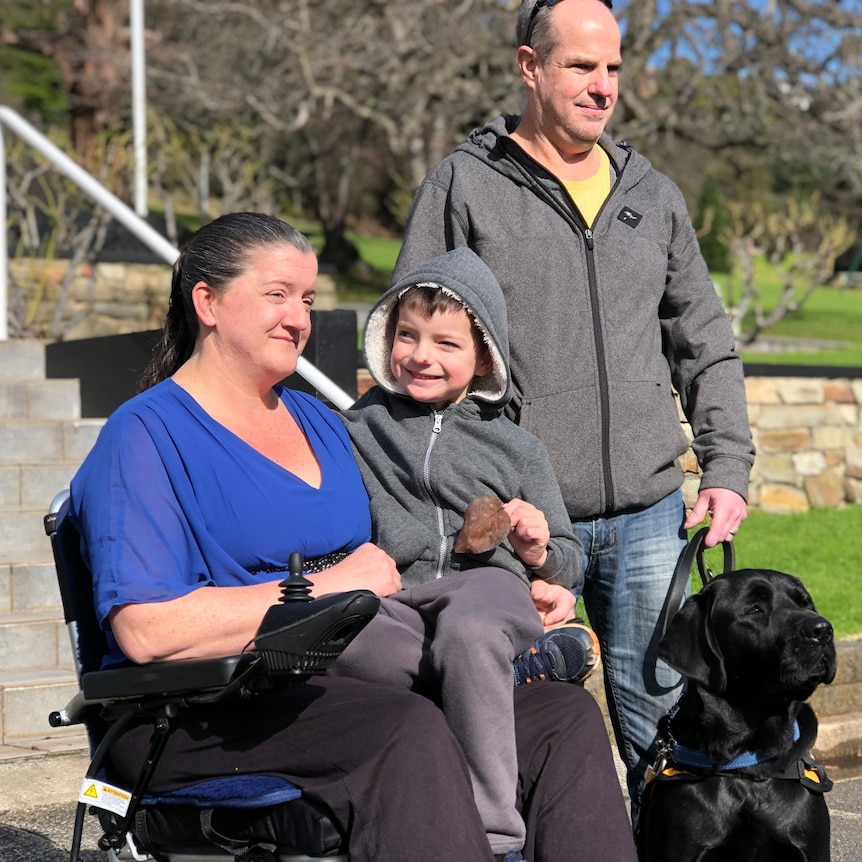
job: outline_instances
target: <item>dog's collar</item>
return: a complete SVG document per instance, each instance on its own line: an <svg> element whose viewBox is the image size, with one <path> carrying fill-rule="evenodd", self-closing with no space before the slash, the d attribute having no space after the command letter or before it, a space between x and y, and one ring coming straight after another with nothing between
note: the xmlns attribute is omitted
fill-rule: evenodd
<svg viewBox="0 0 862 862"><path fill-rule="evenodd" d="M776 760L777 756L754 751L746 751L729 761L722 762L711 757L702 751L685 746L675 741L671 728L673 720L681 707L678 700L660 722L660 731L663 741L658 761L664 760L665 764L670 763L677 766L706 771L710 773L729 773L746 768L753 767ZM793 726L793 743L799 742L801 734L798 720L794 719ZM663 770L653 768L657 773Z"/></svg>
<svg viewBox="0 0 862 862"><path fill-rule="evenodd" d="M746 751L729 761L723 762L717 760L699 750L686 747L672 740L667 747L667 759L678 766L707 770L714 772L729 772L745 768L757 766L776 759L776 755L769 755L752 751ZM800 731L798 722L794 720L794 743L800 739Z"/></svg>

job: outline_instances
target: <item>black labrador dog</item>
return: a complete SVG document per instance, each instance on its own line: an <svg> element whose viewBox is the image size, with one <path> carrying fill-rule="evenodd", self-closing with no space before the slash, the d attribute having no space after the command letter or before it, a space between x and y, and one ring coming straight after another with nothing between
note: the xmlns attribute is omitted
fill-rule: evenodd
<svg viewBox="0 0 862 862"><path fill-rule="evenodd" d="M831 683L836 671L836 653L831 623L816 612L810 596L798 578L772 570L745 569L718 576L683 604L659 645L659 656L689 679L683 695L659 728L663 751L649 775L642 799L636 835L640 862L829 862L831 825L823 793L832 786L823 769L809 754L816 738L817 720L805 701L820 683Z"/></svg>

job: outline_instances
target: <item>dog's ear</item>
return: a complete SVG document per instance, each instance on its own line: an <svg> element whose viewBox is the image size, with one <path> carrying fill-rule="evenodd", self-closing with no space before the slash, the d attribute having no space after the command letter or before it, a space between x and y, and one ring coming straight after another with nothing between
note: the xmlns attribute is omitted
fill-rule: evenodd
<svg viewBox="0 0 862 862"><path fill-rule="evenodd" d="M658 644L658 654L665 662L685 676L714 693L722 693L727 685L723 654L716 639L712 622L712 611L715 588L709 588L689 598L671 620L666 633Z"/></svg>

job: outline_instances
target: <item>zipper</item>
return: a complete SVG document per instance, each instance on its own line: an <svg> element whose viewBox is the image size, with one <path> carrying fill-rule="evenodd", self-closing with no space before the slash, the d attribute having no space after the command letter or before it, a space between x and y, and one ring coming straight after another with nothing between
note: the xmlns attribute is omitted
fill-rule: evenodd
<svg viewBox="0 0 862 862"><path fill-rule="evenodd" d="M425 488L435 507L439 540L437 565L435 572L435 579L442 578L447 555L448 545L444 530L445 526L443 510L432 488L430 473L430 460L433 448L441 432L443 415L436 410L432 410L433 424L423 464L423 471L422 475Z"/></svg>
<svg viewBox="0 0 862 862"><path fill-rule="evenodd" d="M610 453L610 410L608 377L603 334L598 312L599 304L598 288L595 267L594 244L594 236L591 228L584 228L584 234L587 251L586 257L588 276L588 283L592 312L593 335L596 347L598 381L599 386L601 437L601 454L603 481L605 488L604 511L613 511L615 503Z"/></svg>
<svg viewBox="0 0 862 862"><path fill-rule="evenodd" d="M547 203L566 220L574 231L581 233L585 243L592 326L596 351L600 406L602 480L604 485L604 511L612 511L615 504L610 454L610 404L606 355L599 314L599 301L594 252L595 238L592 230L586 223L577 207L566 192L566 205L549 193L520 160L522 156L547 171L507 137L500 141L512 164L521 172L526 184L536 195ZM618 173L609 193L596 215L596 222L600 218L621 182L624 167ZM563 188L562 182L554 176L557 183Z"/></svg>
<svg viewBox="0 0 862 862"><path fill-rule="evenodd" d="M600 452L604 498L603 511L613 511L615 505L610 450L610 404L607 365L604 340L599 313L600 304L595 264L595 237L592 229L588 227L575 203L566 195L568 205L566 209L553 196L546 194L539 183L533 186L542 192L541 196L551 200L575 232L580 232L584 239L591 312L591 318L596 355L600 410ZM607 204L620 181L621 173L596 215L597 220Z"/></svg>

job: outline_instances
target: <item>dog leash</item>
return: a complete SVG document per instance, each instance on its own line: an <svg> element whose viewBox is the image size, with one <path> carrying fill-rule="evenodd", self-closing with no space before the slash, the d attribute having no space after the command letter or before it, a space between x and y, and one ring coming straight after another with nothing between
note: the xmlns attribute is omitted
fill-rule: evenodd
<svg viewBox="0 0 862 862"><path fill-rule="evenodd" d="M706 564L704 556L705 550L704 541L709 529L708 527L703 527L692 536L679 559L673 575L661 617L661 636L665 635L672 618L680 608L685 598L686 589L690 582L692 571L695 565L703 587L716 577ZM721 543L723 551L723 566L721 574L731 571L735 568L735 550L731 541L726 540Z"/></svg>

